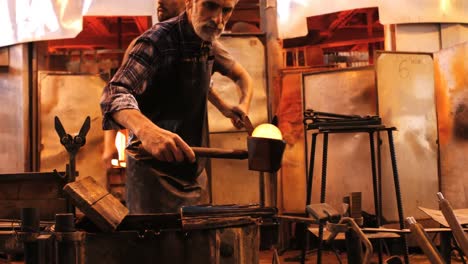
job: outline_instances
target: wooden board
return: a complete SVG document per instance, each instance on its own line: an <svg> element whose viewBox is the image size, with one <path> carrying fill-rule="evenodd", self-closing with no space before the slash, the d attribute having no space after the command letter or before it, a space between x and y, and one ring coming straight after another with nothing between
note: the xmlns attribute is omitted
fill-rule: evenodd
<svg viewBox="0 0 468 264"><path fill-rule="evenodd" d="M8 68L0 70L0 92L2 96L0 98L0 114L2 118L2 124L0 127L0 173L22 172L27 170L28 145L30 144L29 135L29 120L28 113L30 108L29 101L29 97L27 61L27 45L21 44L9 47L10 64Z"/></svg>
<svg viewBox="0 0 468 264"><path fill-rule="evenodd" d="M418 209L419 204L426 207L437 208L436 194L439 187L437 161L438 157L437 134L437 125L434 86L434 68L432 54L423 53L378 52L376 60L379 114L384 124L388 126L394 126L399 130L393 133L403 206L405 216L413 216L417 219L428 217ZM387 135L383 134L382 156L383 215L386 220L397 220L397 209L389 148L387 142Z"/></svg>
<svg viewBox="0 0 468 264"><path fill-rule="evenodd" d="M437 112L440 154L440 168L441 190L445 197L452 204L453 208L468 208L468 163L466 162L468 150L468 80L467 76L468 68L468 44L465 43L451 48L442 50L435 54L435 84L437 104ZM423 204L426 207L436 208L437 207Z"/></svg>
<svg viewBox="0 0 468 264"><path fill-rule="evenodd" d="M305 198L306 174L305 142L304 135L302 97L302 73L283 73L281 76L281 90L279 104L277 109L278 125L287 144L283 155L282 166L279 172L279 184L280 188L278 200L278 208L282 211L288 213L304 213L306 200Z"/></svg>
<svg viewBox="0 0 468 264"><path fill-rule="evenodd" d="M125 206L121 204L119 200L112 195L95 181L92 177L89 176L78 181L66 185L64 190L70 197L73 203L95 224L104 232L110 232L115 230L129 212Z"/></svg>

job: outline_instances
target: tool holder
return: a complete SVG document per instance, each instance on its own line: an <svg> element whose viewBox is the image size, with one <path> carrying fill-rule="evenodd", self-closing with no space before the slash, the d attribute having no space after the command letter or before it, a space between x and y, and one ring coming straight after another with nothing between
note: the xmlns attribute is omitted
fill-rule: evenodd
<svg viewBox="0 0 468 264"><path fill-rule="evenodd" d="M54 125L55 123L55 129L60 139L60 143L64 146L67 151L69 155L69 162L66 167L66 174L62 175L58 174L68 182L74 182L78 174L76 170L76 155L81 147L85 145L86 141L86 136L89 131L90 127L90 119L89 115L85 120L78 134L74 136L67 133L66 132L59 118L60 117L55 116ZM71 213L75 213L74 207L69 200L67 202L67 212Z"/></svg>

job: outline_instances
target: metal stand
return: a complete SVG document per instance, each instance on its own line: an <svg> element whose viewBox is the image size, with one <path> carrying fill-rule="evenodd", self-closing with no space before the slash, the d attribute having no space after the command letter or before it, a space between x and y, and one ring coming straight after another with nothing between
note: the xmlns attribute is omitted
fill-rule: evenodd
<svg viewBox="0 0 468 264"><path fill-rule="evenodd" d="M39 264L39 248L37 238L39 236L40 228L40 223L39 210L36 208L21 208L21 230L19 233L20 240L23 242L24 248L24 264Z"/></svg>
<svg viewBox="0 0 468 264"><path fill-rule="evenodd" d="M321 183L320 203L325 203L326 197L327 164L328 150L328 138L329 134L342 133L368 133L370 142L371 164L372 171L373 189L375 210L377 217L377 222L380 227L382 216L382 201L381 180L377 175L377 167L375 153L374 135L379 132L384 131L388 132L388 138L395 190L397 205L398 209L399 225L400 229L404 229L404 221L403 210L399 180L392 132L397 129L394 127L386 127L382 125L374 125L338 126L327 126L315 128L319 131L312 133L312 144L310 158L310 165L308 173L307 189L306 191L307 195L306 200L308 206L311 202L311 196L316 145L317 135L322 134L323 138L322 170ZM321 251L323 247L323 224L319 224L319 245L317 253L317 263L321 263ZM405 263L409 263L408 251L406 239L406 235L401 235L401 240L404 250L404 255ZM303 245L301 263L305 263L305 257L306 245ZM379 264L383 261L379 244Z"/></svg>
<svg viewBox="0 0 468 264"><path fill-rule="evenodd" d="M67 133L66 132L59 118L56 115L55 120L55 129L60 139L61 144L63 144L69 155L69 164L67 164L66 173L63 177L65 178L67 182L74 182L77 176L76 165L76 155L80 148L85 145L86 141L86 136L90 128L90 117L88 116L85 120L78 134L74 137ZM67 212L75 214L74 206L68 201L67 204Z"/></svg>
<svg viewBox="0 0 468 264"><path fill-rule="evenodd" d="M85 234L84 232L75 231L74 218L73 214L56 214L56 221L55 233L56 241L56 264L80 264L85 262L84 246Z"/></svg>

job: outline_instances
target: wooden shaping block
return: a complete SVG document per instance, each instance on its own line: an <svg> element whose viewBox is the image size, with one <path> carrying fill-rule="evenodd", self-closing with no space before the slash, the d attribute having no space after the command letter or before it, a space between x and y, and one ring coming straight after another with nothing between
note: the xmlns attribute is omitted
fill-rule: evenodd
<svg viewBox="0 0 468 264"><path fill-rule="evenodd" d="M103 187L98 184L92 177L89 176L84 179L67 184L64 188L64 190L69 196L74 204L95 224L104 232L110 232L115 231L117 227L127 215L129 212L127 208L116 198L112 195Z"/></svg>

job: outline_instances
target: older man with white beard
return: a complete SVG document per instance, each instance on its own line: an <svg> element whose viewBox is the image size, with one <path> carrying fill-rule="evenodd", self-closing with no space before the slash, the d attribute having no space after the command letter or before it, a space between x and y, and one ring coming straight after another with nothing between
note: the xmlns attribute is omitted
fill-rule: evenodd
<svg viewBox="0 0 468 264"><path fill-rule="evenodd" d="M239 105L227 105L213 87L209 87L208 100L223 114L230 119L236 128L242 128L242 120L234 113L241 111L247 114L252 96L252 80L248 72L244 69L242 65L235 60L218 40L212 43L214 59L214 64L220 66L215 68L226 70L224 72L218 71L220 74L229 78L237 84L240 91ZM157 0L157 8L156 12L159 21L162 22L177 16L185 10L185 0ZM118 152L114 142L118 131L112 130L106 130L104 134L104 147L102 157L103 167L108 170L112 168L111 163L112 159L118 158ZM138 39L137 36L129 45L124 54L122 65L128 60L128 55ZM233 107L241 109L232 111Z"/></svg>
<svg viewBox="0 0 468 264"><path fill-rule="evenodd" d="M206 146L207 139L206 114L207 99L212 71L227 71L213 61L212 42L220 36L238 0L186 0L186 11L174 18L157 24L139 37L126 62L122 66L104 89L100 105L104 116L103 129L114 129L127 128L131 132L129 145L127 149L127 205L131 213L148 213L177 212L181 206L206 203L208 198L206 190L207 182L204 159L195 157L191 147ZM224 111L231 111L226 116L238 117L244 115L243 107L229 107ZM146 81L148 85L141 85Z"/></svg>

